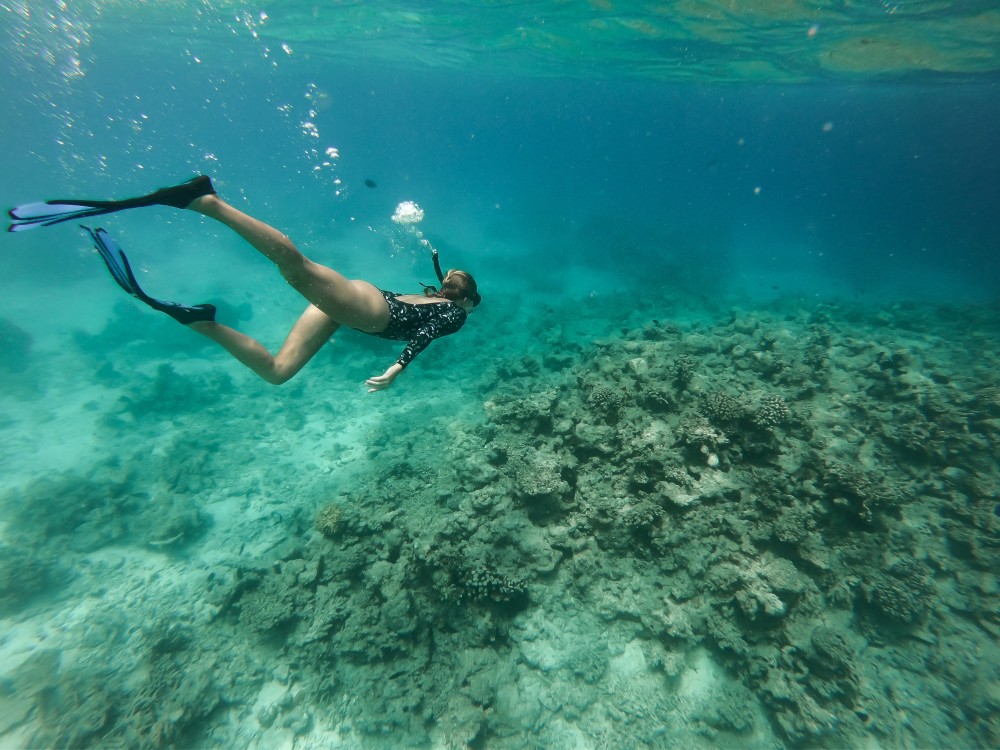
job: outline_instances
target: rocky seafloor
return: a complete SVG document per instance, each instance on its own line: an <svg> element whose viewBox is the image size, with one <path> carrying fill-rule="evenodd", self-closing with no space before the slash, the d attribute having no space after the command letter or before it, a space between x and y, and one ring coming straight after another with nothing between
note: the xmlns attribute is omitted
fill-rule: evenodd
<svg viewBox="0 0 1000 750"><path fill-rule="evenodd" d="M705 309L700 317L672 320L678 301L648 296L624 309L613 299L523 311L504 320L486 318L428 355L379 403L355 388L376 360L362 347L348 366L317 362L280 396L251 384L210 348L125 370L136 342L78 339L74 356L91 358L95 394L87 403L100 459L23 482L5 491L0 546L0 744L39 747L651 748L668 747L995 747L1000 744L998 569L1000 398L1000 308L781 302ZM27 351L17 369L3 373L22 410L45 400ZM5 446L26 428L5 404Z"/></svg>

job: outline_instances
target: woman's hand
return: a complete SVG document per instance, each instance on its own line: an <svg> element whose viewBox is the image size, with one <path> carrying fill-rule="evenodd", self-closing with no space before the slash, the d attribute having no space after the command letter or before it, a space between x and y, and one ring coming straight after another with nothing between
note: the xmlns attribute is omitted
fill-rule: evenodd
<svg viewBox="0 0 1000 750"><path fill-rule="evenodd" d="M397 363L389 367L383 375L372 377L364 382L369 388L369 393L385 389L389 387L397 376L404 368Z"/></svg>

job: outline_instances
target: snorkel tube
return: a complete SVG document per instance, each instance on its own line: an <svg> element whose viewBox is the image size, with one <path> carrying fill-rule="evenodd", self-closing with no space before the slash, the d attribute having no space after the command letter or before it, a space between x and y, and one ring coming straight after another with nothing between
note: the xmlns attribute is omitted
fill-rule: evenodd
<svg viewBox="0 0 1000 750"><path fill-rule="evenodd" d="M438 251L432 247L431 248L432 257L435 273L440 284L443 284L444 280L444 274L441 268ZM425 294L431 291L438 291L435 287L418 282L425 291Z"/></svg>
<svg viewBox="0 0 1000 750"><path fill-rule="evenodd" d="M437 277L439 281L439 283L443 283L444 279L444 275L442 271L439 259L439 254L437 250L432 248L432 256L434 268Z"/></svg>

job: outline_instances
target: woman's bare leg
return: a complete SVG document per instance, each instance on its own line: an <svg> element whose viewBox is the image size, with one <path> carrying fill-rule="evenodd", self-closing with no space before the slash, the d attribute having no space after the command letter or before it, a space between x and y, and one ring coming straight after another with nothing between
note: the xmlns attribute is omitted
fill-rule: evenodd
<svg viewBox="0 0 1000 750"><path fill-rule="evenodd" d="M348 279L331 269L306 258L286 236L277 230L229 205L214 193L194 200L188 207L231 228L276 265L288 283L316 307L338 323L367 332L381 332L390 323L388 306L378 289L368 282Z"/></svg>
<svg viewBox="0 0 1000 750"><path fill-rule="evenodd" d="M219 344L243 364L269 383L279 385L290 379L314 356L340 325L315 306L310 305L294 325L277 354L272 356L264 346L250 337L232 328L213 321L192 322L189 327Z"/></svg>

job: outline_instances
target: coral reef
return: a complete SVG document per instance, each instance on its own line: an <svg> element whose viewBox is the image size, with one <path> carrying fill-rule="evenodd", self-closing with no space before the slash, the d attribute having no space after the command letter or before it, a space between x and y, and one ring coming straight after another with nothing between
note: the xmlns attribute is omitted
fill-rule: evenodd
<svg viewBox="0 0 1000 750"><path fill-rule="evenodd" d="M344 517L343 507L335 503L331 503L322 507L316 515L315 524L317 530L326 537L335 538L343 531L344 527L343 521Z"/></svg>
<svg viewBox="0 0 1000 750"><path fill-rule="evenodd" d="M197 539L209 525L211 519L186 496L162 490L153 495L143 487L163 485L153 480L147 485L141 478L124 475L113 465L102 467L90 477L80 477L70 472L36 480L25 487L0 498L0 506L7 510L10 526L19 544L32 549L48 549L54 554L69 549L79 553L90 552L114 543L133 542L164 550L182 547Z"/></svg>
<svg viewBox="0 0 1000 750"><path fill-rule="evenodd" d="M221 690L215 676L219 667L212 655L193 648L186 637L178 638L175 632L167 638L148 643L144 650L145 662L142 674L127 688L111 678L111 670L83 666L57 668L58 658L49 652L42 652L31 659L46 658L52 668L33 684L41 728L34 738L34 745L41 747L129 747L166 748L190 745L205 721L221 703ZM197 651L197 659L191 659L190 649Z"/></svg>
<svg viewBox="0 0 1000 750"><path fill-rule="evenodd" d="M898 563L866 583L863 590L865 599L877 621L876 630L889 626L910 626L925 620L932 612L934 600L934 590L930 583L931 579L931 572L924 564L908 561Z"/></svg>
<svg viewBox="0 0 1000 750"><path fill-rule="evenodd" d="M768 395L761 398L752 418L753 422L758 428L766 430L785 424L788 420L790 415L788 404L781 395Z"/></svg>
<svg viewBox="0 0 1000 750"><path fill-rule="evenodd" d="M723 427L738 422L745 417L747 412L745 404L738 398L725 391L719 390L711 390L701 394L701 412L714 426Z"/></svg>
<svg viewBox="0 0 1000 750"><path fill-rule="evenodd" d="M24 606L34 598L41 595L48 595L69 581L70 573L59 564L57 559L51 556L43 556L18 546L0 545L0 616L6 615Z"/></svg>
<svg viewBox="0 0 1000 750"><path fill-rule="evenodd" d="M991 666L996 664L999 471L995 458L1000 421L992 370L963 354L973 347L926 330L927 320L895 309L887 320L829 307L808 313L719 311L716 322L654 323L640 305L626 312L597 299L593 314L616 318L597 333L569 335L565 309L526 323L529 337L546 342L546 352L511 359L501 346L487 342L463 398L449 394L448 407L377 414L350 441L330 433L327 385L266 404L256 393L251 427L232 418L226 438L252 431L255 441L205 437L198 416L216 419L222 406L194 391L195 378L161 369L134 385L124 413L102 420L102 429L153 429L169 413L174 434L157 435L154 452L34 481L4 495L8 540L0 550L0 604L19 615L47 603L30 592L44 586L53 599L131 567L105 557L124 549L179 566L198 583L181 595L201 608L136 630L143 602L124 619L116 602L80 626L80 654L40 652L21 666L37 689L0 679L0 701L15 728L35 725L34 745L217 746L492 747L719 747L992 746L998 739ZM284 464L281 450L260 463L256 437L264 422L284 440L310 448ZM235 531L226 544L200 549L228 513ZM55 548L80 569L63 589ZM179 585L159 570L145 574L145 587ZM158 411L157 398L201 401Z"/></svg>

